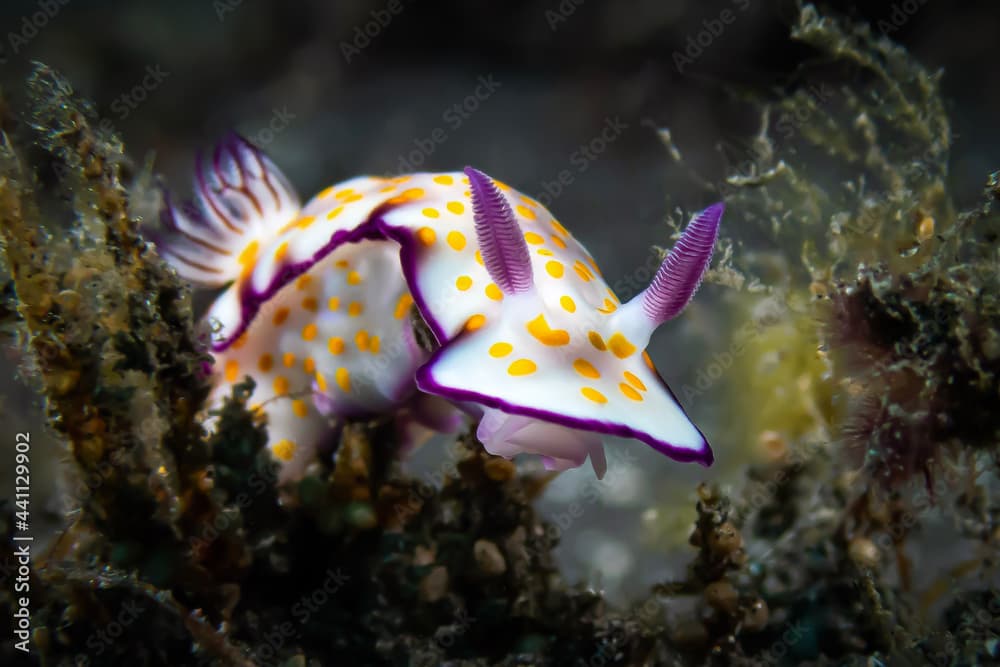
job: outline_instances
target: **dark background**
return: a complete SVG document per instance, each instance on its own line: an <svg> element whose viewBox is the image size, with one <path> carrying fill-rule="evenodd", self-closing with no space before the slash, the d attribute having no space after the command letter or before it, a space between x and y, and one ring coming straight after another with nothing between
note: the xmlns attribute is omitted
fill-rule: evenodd
<svg viewBox="0 0 1000 667"><path fill-rule="evenodd" d="M250 0L147 2L100 0L6 1L0 4L1 84L15 95L33 59L59 69L121 135L138 163L151 159L172 189L187 193L193 155L233 127L263 145L306 198L331 183L362 173L398 173L401 161L417 151L424 170L452 170L470 163L536 197L566 169L573 178L549 207L591 249L612 285L649 262L651 244L668 245L664 216L676 204L692 209L714 201L670 162L653 128L667 126L688 160L715 182L723 176L726 164L714 149L718 142L754 133L756 118L739 98L746 89L777 93L795 83L799 65L817 58L813 51L787 39L796 12L794 2L751 0L716 2L648 0L477 1L383 0L345 2ZM846 15L880 25L930 69L944 69L942 88L953 120L952 190L962 208L976 202L988 172L998 168L1000 10L994 2L909 1L827 5ZM610 592L664 577L664 563L634 550L642 510L663 499L662 485L680 479L689 491L693 480L719 473L670 463L635 443L621 443L635 453L600 511L591 511L564 536L568 563L601 571ZM690 380L703 359L682 352L689 321L658 334L651 351L672 384ZM15 415L16 427L42 432L40 401L14 384L3 385L3 409ZM580 162L573 154L616 117L626 126L594 160ZM709 394L689 409L710 438L723 431L725 417ZM693 307L709 349L726 345L725 331L704 318L713 303L711 292ZM500 85L456 126L454 106L474 94L483 77ZM679 72L674 57L712 26L718 34ZM555 512L586 478L570 476L549 495ZM738 236L739 212L730 212L723 224ZM18 368L18 354L8 351L9 369ZM717 458L733 445L715 441ZM719 23L723 10L733 13L732 23ZM448 138L432 141L438 127Z"/></svg>

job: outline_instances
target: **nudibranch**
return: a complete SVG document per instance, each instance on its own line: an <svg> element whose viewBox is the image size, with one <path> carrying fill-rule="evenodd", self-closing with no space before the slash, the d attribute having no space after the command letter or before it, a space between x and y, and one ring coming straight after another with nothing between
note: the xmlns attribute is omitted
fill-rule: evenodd
<svg viewBox="0 0 1000 667"><path fill-rule="evenodd" d="M198 159L195 170L195 202L176 208L167 198L163 220L168 235L157 246L182 277L205 287L226 287L206 315L213 324L213 403L221 402L246 375L255 379L254 407L267 413L270 452L283 464L283 479L296 478L336 421L394 414L406 423L446 432L458 428L465 414L479 420L477 436L490 453L510 458L520 453L540 454L547 469L577 468L589 458L599 478L606 469L602 434L636 438L675 460L710 464L714 458L704 436L688 417L644 350L655 328L679 314L693 296L710 261L724 207L720 202L695 215L647 288L623 305L608 286L589 252L537 201L473 168L443 173L417 173L391 178L361 176L326 188L303 206L288 180L262 152L235 134L216 146L210 160Z"/></svg>

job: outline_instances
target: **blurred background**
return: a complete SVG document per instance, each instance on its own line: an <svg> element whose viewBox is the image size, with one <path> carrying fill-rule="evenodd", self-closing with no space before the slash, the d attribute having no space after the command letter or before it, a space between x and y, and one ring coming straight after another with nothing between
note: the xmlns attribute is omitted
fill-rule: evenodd
<svg viewBox="0 0 1000 667"><path fill-rule="evenodd" d="M643 0L371 1L179 0L160 2L97 0L7 0L0 5L0 85L16 96L33 59L60 70L124 141L135 163L151 163L172 190L187 195L194 155L234 128L269 152L306 199L329 184L363 173L390 174L416 170L452 170L471 164L542 200L591 251L623 301L643 287L659 260L651 247L671 245L667 214L678 206L687 212L715 201L712 194L674 164L655 130L666 127L689 163L711 182L719 183L735 161L719 144L737 145L758 130L743 93L778 91L795 82L799 66L815 55L787 38L796 11L793 2L754 0ZM562 534L560 552L568 575L603 586L615 600L670 576L684 561L665 558L663 545L687 535L691 515L678 514L674 538L670 537L671 506L690 498L698 478L722 482L753 454L743 451L755 438L732 430L722 398L725 375L688 401L682 392L730 342L729 324L712 314L725 289L708 285L682 320L658 333L649 352L714 446L718 464L711 469L673 463L637 442L610 441L608 479L597 483L588 467L562 475L549 486L541 505ZM902 2L831 3L839 13L868 21L931 69L943 69L942 89L953 121L952 190L961 208L975 202L998 154L1000 11L992 1L907 0ZM0 401L6 432L29 429L38 444L46 441L43 406L18 373L24 366L17 348L4 350ZM409 466L432 479L448 455L440 442L421 449ZM55 489L58 447L49 439L46 463L36 463L35 493ZM740 211L728 211L723 232L749 245L755 239L740 236ZM1 461L2 497L12 485L6 461ZM58 525L61 508L48 504L50 526ZM746 395L748 404L775 398Z"/></svg>

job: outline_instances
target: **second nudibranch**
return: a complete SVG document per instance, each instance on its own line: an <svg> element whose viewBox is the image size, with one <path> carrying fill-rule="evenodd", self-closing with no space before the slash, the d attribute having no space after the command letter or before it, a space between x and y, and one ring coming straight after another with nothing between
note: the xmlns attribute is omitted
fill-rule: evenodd
<svg viewBox="0 0 1000 667"><path fill-rule="evenodd" d="M211 401L217 405L247 375L256 381L252 404L267 414L270 451L283 465L283 479L296 478L337 420L395 414L406 425L453 432L464 413L479 421L477 436L490 453L510 458L523 452L541 455L548 469L579 467L589 457L599 478L606 469L602 434L636 438L678 461L713 462L707 441L686 415L644 351L655 327L679 314L695 292L710 260L724 206L717 203L695 216L644 292L622 305L585 249L540 203L475 169L446 173L417 173L394 178L360 177L326 188L303 206L288 181L267 157L239 136L231 136L196 166L196 203L178 209L167 202L164 220L169 236L158 244L161 253L190 281L214 288L230 283L206 315L214 326L215 383Z"/></svg>

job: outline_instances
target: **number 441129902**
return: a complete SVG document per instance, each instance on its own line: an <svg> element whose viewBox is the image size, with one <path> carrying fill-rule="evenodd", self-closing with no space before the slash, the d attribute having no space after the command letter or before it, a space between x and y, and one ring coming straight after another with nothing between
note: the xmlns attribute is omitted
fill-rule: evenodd
<svg viewBox="0 0 1000 667"><path fill-rule="evenodd" d="M18 521L27 524L29 515L28 509L30 501L30 433L23 432L16 434L15 447L15 504L17 508L16 517Z"/></svg>

